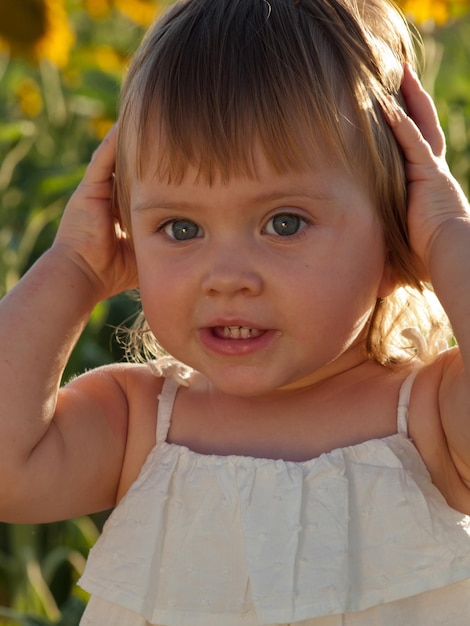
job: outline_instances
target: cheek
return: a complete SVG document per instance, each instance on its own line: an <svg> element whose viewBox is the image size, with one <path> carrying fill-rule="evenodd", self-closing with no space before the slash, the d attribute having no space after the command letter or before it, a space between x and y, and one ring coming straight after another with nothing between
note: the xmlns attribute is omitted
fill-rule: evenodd
<svg viewBox="0 0 470 626"><path fill-rule="evenodd" d="M364 226L364 231L356 234L353 245L350 246L346 257L344 271L350 273L350 281L355 284L355 288L367 294L371 290L376 298L377 292L384 273L386 257L385 250L385 245L380 227L374 223Z"/></svg>
<svg viewBox="0 0 470 626"><path fill-rule="evenodd" d="M176 305L180 300L181 283L171 274L159 271L144 271L139 274L140 282L140 295L142 303L146 316L154 315L159 312L164 315L168 308L175 308L175 315L180 308Z"/></svg>
<svg viewBox="0 0 470 626"><path fill-rule="evenodd" d="M310 283L311 287L308 305L312 317L316 317L316 312L322 310L324 317L324 323L329 327L339 324L343 327L348 326L355 327L364 323L368 318L377 300L383 275L384 257L380 243L376 245L371 241L366 239L363 244L356 238L356 245L352 246L344 245L337 255L330 255L323 265L311 268L312 276Z"/></svg>
<svg viewBox="0 0 470 626"><path fill-rule="evenodd" d="M191 287L175 269L161 263L157 259L147 262L138 259L140 297L145 317L152 332L159 342L165 347L168 338L182 334L190 312L194 303Z"/></svg>

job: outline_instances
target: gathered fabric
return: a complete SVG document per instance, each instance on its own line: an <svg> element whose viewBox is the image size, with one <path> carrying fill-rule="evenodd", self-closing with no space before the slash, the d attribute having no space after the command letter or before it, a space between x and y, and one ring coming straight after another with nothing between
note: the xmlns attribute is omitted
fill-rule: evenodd
<svg viewBox="0 0 470 626"><path fill-rule="evenodd" d="M401 388L397 434L334 450L304 463L238 456L203 455L166 441L176 392L184 379L172 363L158 371L167 376L160 399L156 445L148 457L139 476L110 517L90 557L80 585L92 595L81 626L148 626L254 626L297 623L306 626L326 626L467 625L470 612L470 518L449 507L435 486L415 446L408 437L406 419L412 376Z"/></svg>

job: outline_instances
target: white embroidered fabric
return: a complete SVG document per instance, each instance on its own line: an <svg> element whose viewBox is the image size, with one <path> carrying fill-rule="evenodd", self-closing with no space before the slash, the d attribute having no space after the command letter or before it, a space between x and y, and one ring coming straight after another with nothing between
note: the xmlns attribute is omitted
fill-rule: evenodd
<svg viewBox="0 0 470 626"><path fill-rule="evenodd" d="M161 396L157 432L157 443L147 459L138 478L108 520L102 535L93 549L80 585L93 595L82 619L81 626L254 626L297 623L301 626L468 626L470 618L470 518L448 507L439 491L432 485L427 469L407 433L406 415L413 375L406 381L401 390L398 412L398 434L336 450L304 463L246 457L200 455L180 445L165 442L181 374L176 366L170 366Z"/></svg>

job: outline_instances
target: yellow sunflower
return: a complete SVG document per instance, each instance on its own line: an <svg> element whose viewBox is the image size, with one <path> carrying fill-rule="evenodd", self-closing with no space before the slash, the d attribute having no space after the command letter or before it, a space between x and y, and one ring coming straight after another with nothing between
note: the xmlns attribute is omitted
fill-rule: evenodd
<svg viewBox="0 0 470 626"><path fill-rule="evenodd" d="M136 23L145 27L149 26L164 8L170 4L169 0L114 0L114 3L117 9L124 15Z"/></svg>
<svg viewBox="0 0 470 626"><path fill-rule="evenodd" d="M19 105L24 115L30 118L37 117L43 109L44 105L39 85L35 81L30 78L23 78L16 88L16 94Z"/></svg>
<svg viewBox="0 0 470 626"><path fill-rule="evenodd" d="M167 6L171 4L174 0L83 0L85 8L90 16L94 19L106 19L110 14L113 7L129 19L140 26L147 27L154 21Z"/></svg>
<svg viewBox="0 0 470 626"><path fill-rule="evenodd" d="M112 6L111 0L84 0L84 4L86 9L90 16L94 19L102 19L107 18L111 10Z"/></svg>
<svg viewBox="0 0 470 626"><path fill-rule="evenodd" d="M433 22L438 25L444 25L451 17L458 16L470 11L470 0L399 0L398 4L406 15L418 25Z"/></svg>
<svg viewBox="0 0 470 626"><path fill-rule="evenodd" d="M74 37L67 16L63 0L0 0L0 41L12 56L20 56L35 61L46 59L61 67L66 65L71 47L74 41Z"/></svg>

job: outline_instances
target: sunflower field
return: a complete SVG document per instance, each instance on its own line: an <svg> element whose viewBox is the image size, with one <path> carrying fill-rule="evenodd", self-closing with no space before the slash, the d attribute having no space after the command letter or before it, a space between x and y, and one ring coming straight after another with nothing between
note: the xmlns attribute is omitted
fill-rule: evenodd
<svg viewBox="0 0 470 626"><path fill-rule="evenodd" d="M169 4L171 0L0 0L0 297L6 293L41 253L50 245L67 199L81 179L91 154L115 120L121 80L130 57L137 47L147 27ZM88 597L76 585L90 548L96 540L105 518L105 514L53 524L30 526L0 524L0 625L11 626L75 626L79 621ZM470 0L400 0L399 4L419 33L424 43L426 60L422 72L423 82L435 99L448 142L448 157L452 170L468 194L470 187ZM121 347L115 339L115 328L135 314L137 305L131 298L119 296L97 306L89 323L74 352L65 375L69 377L86 369L124 357Z"/></svg>

